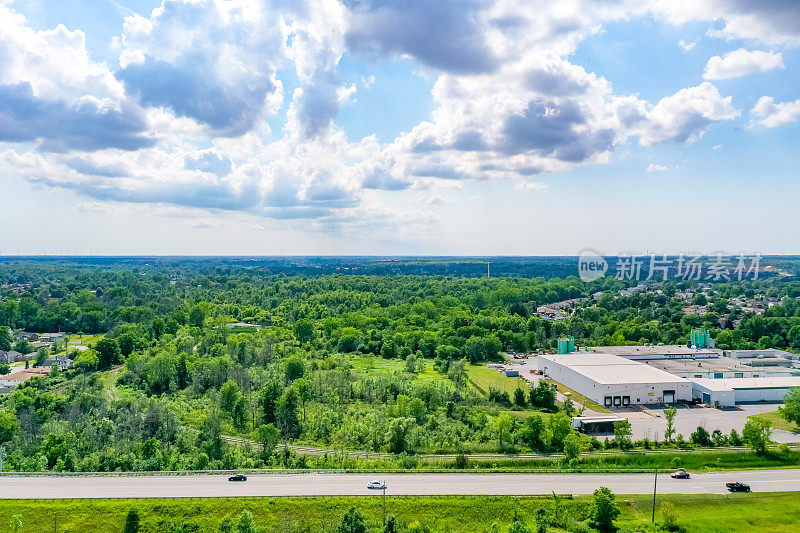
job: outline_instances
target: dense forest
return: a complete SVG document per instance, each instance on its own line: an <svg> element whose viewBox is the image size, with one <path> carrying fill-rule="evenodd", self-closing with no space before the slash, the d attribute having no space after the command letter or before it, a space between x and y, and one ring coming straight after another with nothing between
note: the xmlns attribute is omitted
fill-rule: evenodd
<svg viewBox="0 0 800 533"><path fill-rule="evenodd" d="M262 265L250 266L211 261L117 262L107 265L19 260L0 263L0 350L12 348L18 331L68 332L89 347L82 350L57 342L48 355L63 353L74 359L73 368L30 379L0 399L0 436L7 471L72 470L87 471L246 468L269 466L341 466L345 460L332 450L357 450L396 454L390 465L414 466L418 453L489 451L563 451L571 456L605 444L572 432L569 416L574 406L557 404L553 390L546 386L507 391L481 388L470 377L477 364L500 360L504 352L552 351L559 336L572 335L580 345L612 345L652 342L685 343L691 328L708 327L721 348L775 347L793 350L800 348L800 283L787 275L752 281L718 283L697 293L691 303L708 306L704 315L684 313L687 302L676 294L699 285L694 281L662 282L624 297L619 290L629 286L611 276L588 284L575 277L498 277L277 273ZM537 306L579 297L573 313L563 321L536 317ZM331 449L333 453L310 458L274 451L280 443L299 443ZM773 303L759 316L730 304L735 298L759 298ZM629 446L624 433L605 446Z"/></svg>

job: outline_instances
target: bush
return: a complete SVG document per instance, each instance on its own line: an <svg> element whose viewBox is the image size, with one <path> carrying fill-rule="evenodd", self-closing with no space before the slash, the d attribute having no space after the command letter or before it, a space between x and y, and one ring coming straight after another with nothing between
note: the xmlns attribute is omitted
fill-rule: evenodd
<svg viewBox="0 0 800 533"><path fill-rule="evenodd" d="M466 469L468 466L468 460L466 456L462 453L457 455L454 461L454 465L456 469Z"/></svg>
<svg viewBox="0 0 800 533"><path fill-rule="evenodd" d="M662 518L664 527L670 531L675 531L678 529L677 520L677 511L674 505L668 501L664 501L660 506L660 511Z"/></svg>

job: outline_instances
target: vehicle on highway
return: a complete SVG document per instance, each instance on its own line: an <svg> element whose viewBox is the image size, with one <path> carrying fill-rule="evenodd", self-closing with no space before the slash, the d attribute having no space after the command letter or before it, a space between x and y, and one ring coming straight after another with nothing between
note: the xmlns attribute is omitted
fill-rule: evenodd
<svg viewBox="0 0 800 533"><path fill-rule="evenodd" d="M750 492L750 485L738 482L730 482L726 484L727 489L731 492Z"/></svg>
<svg viewBox="0 0 800 533"><path fill-rule="evenodd" d="M247 481L247 476L244 474L239 473L241 474L236 474L232 476L228 477L228 481Z"/></svg>
<svg viewBox="0 0 800 533"><path fill-rule="evenodd" d="M690 478L690 474L684 469L679 469L679 470L672 473L670 475L671 478L680 479L688 479Z"/></svg>
<svg viewBox="0 0 800 533"><path fill-rule="evenodd" d="M382 490L386 488L386 484L378 480L374 480L370 482L369 482L367 486L368 489L371 489Z"/></svg>

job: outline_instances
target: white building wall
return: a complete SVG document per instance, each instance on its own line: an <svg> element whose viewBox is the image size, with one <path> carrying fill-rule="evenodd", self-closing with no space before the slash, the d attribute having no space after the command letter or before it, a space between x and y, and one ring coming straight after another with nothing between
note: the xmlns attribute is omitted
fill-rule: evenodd
<svg viewBox="0 0 800 533"><path fill-rule="evenodd" d="M692 383L692 394L693 398L701 402L713 405L718 403L722 406L731 407L735 405L737 400L735 391L733 389L723 388L718 389L706 387L697 383Z"/></svg>
<svg viewBox="0 0 800 533"><path fill-rule="evenodd" d="M631 405L664 403L664 390L671 390L675 392L674 401L690 401L692 397L692 383L684 380L672 382L644 383L602 384L566 365L540 357L538 361L539 370L552 379L602 405L606 405L606 398L612 398L612 406L621 406L624 397L628 397Z"/></svg>
<svg viewBox="0 0 800 533"><path fill-rule="evenodd" d="M765 402L781 402L788 392L788 388L765 388L763 389L734 389L735 393L735 399L736 403Z"/></svg>

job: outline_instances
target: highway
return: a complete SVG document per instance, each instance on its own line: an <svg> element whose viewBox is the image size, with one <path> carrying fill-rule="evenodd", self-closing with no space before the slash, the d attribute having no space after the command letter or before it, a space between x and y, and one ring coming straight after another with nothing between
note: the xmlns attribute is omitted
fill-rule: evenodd
<svg viewBox="0 0 800 533"><path fill-rule="evenodd" d="M388 495L521 495L558 493L563 494L591 494L597 487L604 486L619 494L645 494L653 491L653 474L360 474L305 473L301 474L254 474L245 482L229 482L226 475L128 475L74 476L0 476L0 499L132 498L288 496L376 495L381 492L368 490L365 485L372 479L386 480ZM725 482L738 481L750 484L753 492L800 491L800 469L695 474L688 480L671 479L666 472L658 476L658 493L725 493Z"/></svg>

